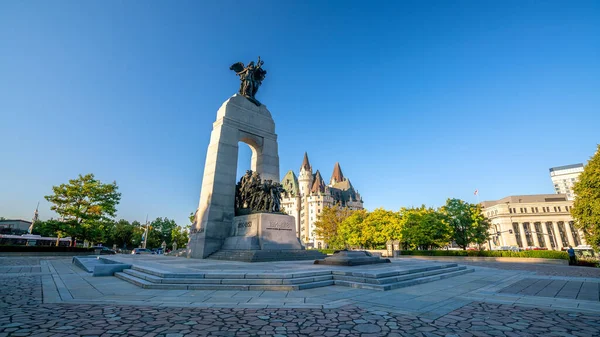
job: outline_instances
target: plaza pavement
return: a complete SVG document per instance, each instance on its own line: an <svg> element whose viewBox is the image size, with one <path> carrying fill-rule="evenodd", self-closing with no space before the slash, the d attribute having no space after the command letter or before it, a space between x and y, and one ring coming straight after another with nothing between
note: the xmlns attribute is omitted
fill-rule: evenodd
<svg viewBox="0 0 600 337"><path fill-rule="evenodd" d="M600 336L600 300L592 295L600 282L591 269L590 277L570 277L567 269L562 275L541 275L540 270L553 270L555 266L534 265L531 271L491 268L494 264L483 267L473 264L475 272L435 282L383 292L334 286L296 291L200 291L143 289L113 277L94 277L71 264L71 260L63 258L0 257L0 336L113 336L120 335L143 336L251 336L262 335L295 336L567 336ZM570 285L562 294L558 284Z"/></svg>

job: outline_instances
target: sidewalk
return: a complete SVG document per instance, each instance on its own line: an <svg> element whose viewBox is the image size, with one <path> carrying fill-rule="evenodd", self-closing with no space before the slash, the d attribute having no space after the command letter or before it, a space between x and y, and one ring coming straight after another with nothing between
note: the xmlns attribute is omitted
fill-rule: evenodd
<svg viewBox="0 0 600 337"><path fill-rule="evenodd" d="M588 292L585 299L571 298L562 298L535 296L534 292L523 292L523 284L518 287L519 291L510 292L510 288L527 280L561 280L596 285L600 282L599 279L564 277L540 276L530 272L502 270L475 266L476 272L439 281L384 292L371 290L335 286L295 291L227 291L199 290L157 290L143 289L114 277L94 277L72 264L70 260L41 261L42 269L50 276L43 279L44 303L115 304L168 307L233 308L305 308L328 309L352 305L366 309L383 311L435 319L474 301L488 303L542 307L573 312L592 313L600 314L600 301L591 299ZM543 284L538 284L538 291L544 291ZM254 264L253 270L259 268L260 264ZM172 266L176 270L182 266ZM553 284L547 281L546 286ZM157 260L156 266L162 261Z"/></svg>

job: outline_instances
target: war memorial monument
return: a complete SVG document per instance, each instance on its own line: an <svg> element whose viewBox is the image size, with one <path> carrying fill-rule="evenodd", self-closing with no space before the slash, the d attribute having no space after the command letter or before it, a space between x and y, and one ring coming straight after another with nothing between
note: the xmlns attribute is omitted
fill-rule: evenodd
<svg viewBox="0 0 600 337"><path fill-rule="evenodd" d="M294 218L281 211L281 194L284 190L279 181L279 163L277 137L274 122L270 112L255 96L266 74L260 57L257 63L251 62L247 65L238 62L230 67L241 79L240 91L224 102L218 111L213 127L207 152L199 203L186 252L188 257L127 255L106 257L74 258L73 263L94 276L106 276L111 275L146 289L177 290L265 290L286 291L307 289L334 285L384 291L434 281L468 273L474 270L454 263L437 263L400 259L383 259L366 251L339 251L328 257L316 249L305 249L297 235ZM236 183L238 147L240 141L249 145L252 151L251 169Z"/></svg>
<svg viewBox="0 0 600 337"><path fill-rule="evenodd" d="M324 255L315 250L305 250L297 236L294 218L281 212L280 202L283 189L279 183L280 177L277 137L273 118L267 107L256 99L256 94L267 72L262 68L264 62L259 57L257 63L251 62L245 66L240 62L234 64L230 67L241 79L239 92L224 102L218 111L211 135L206 158L199 205L191 231L188 247L188 256L192 258L215 258L246 261L302 260L319 258ZM249 145L252 151L251 168L236 185L236 179L238 152L238 145L240 141Z"/></svg>

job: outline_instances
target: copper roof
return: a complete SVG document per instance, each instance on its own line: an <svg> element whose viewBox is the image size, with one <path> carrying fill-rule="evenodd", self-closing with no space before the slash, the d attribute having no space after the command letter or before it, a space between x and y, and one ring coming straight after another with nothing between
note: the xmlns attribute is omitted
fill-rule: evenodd
<svg viewBox="0 0 600 337"><path fill-rule="evenodd" d="M339 162L336 162L330 181L330 185L336 184L336 183L344 181L344 177L342 172L341 169Z"/></svg>
<svg viewBox="0 0 600 337"><path fill-rule="evenodd" d="M307 152L305 152L302 164L300 170L304 169L308 171L312 171L310 164L308 159Z"/></svg>
<svg viewBox="0 0 600 337"><path fill-rule="evenodd" d="M323 193L325 190L325 184L319 171L320 170L317 170L315 176L314 182L311 189L311 193Z"/></svg>

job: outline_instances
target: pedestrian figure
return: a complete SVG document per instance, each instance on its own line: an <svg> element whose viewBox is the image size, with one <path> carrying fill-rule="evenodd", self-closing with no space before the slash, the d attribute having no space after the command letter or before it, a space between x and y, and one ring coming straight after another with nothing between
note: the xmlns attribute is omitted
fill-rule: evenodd
<svg viewBox="0 0 600 337"><path fill-rule="evenodd" d="M576 258L574 249L569 244L569 250L568 248L567 252L569 256L569 265L576 265Z"/></svg>

